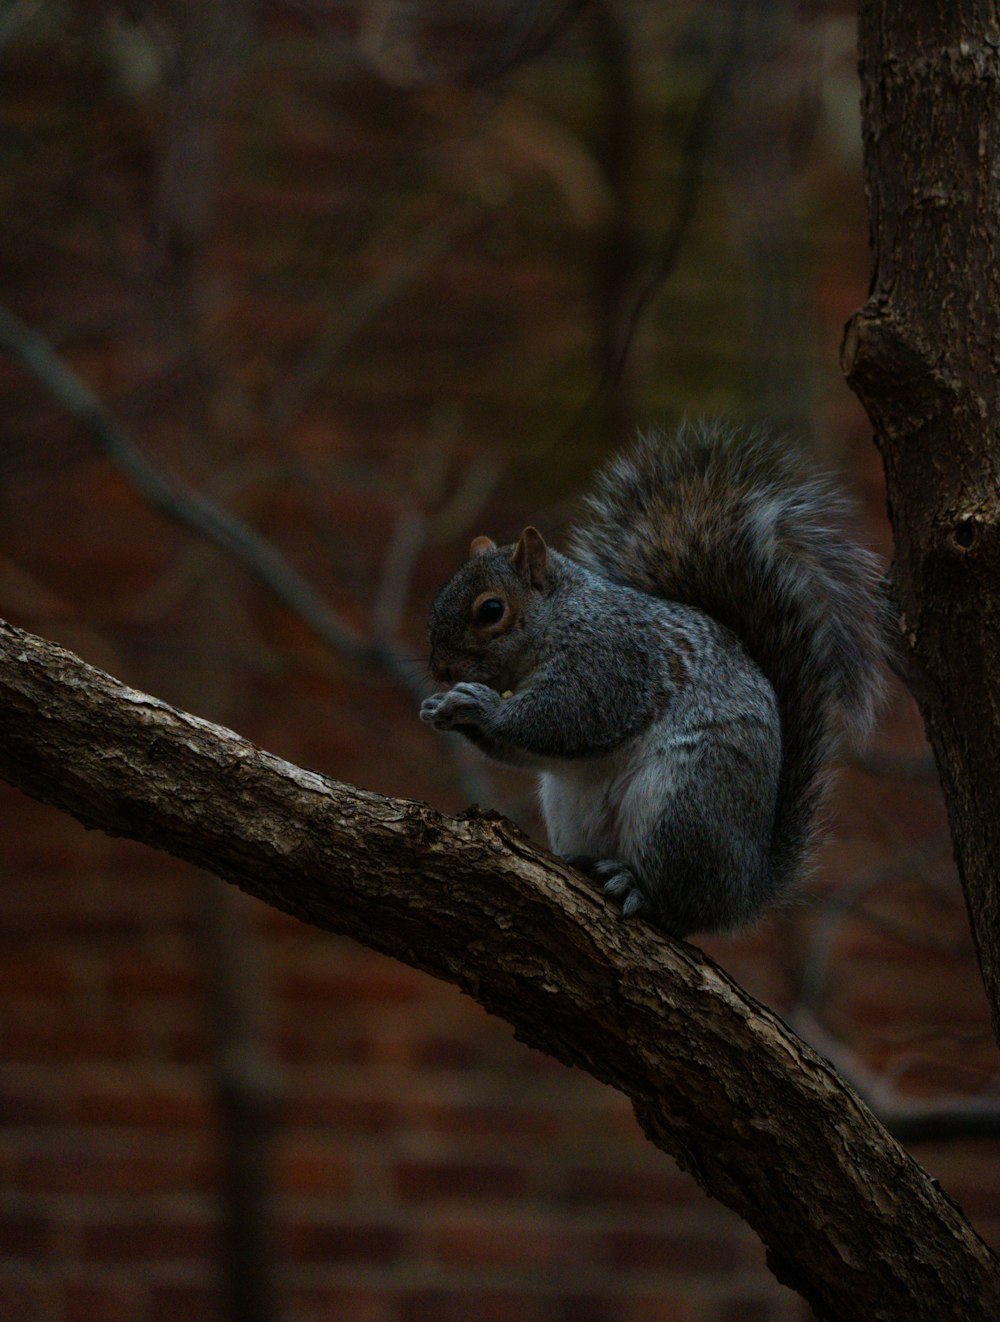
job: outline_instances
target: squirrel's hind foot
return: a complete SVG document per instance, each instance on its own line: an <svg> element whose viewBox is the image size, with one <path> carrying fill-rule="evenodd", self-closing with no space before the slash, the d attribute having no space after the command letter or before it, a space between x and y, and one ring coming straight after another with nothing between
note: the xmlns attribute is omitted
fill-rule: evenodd
<svg viewBox="0 0 1000 1322"><path fill-rule="evenodd" d="M602 885L604 893L620 903L622 916L626 918L642 913L648 909L647 901L635 874L626 862L618 859L606 859L593 864L592 874Z"/></svg>
<svg viewBox="0 0 1000 1322"><path fill-rule="evenodd" d="M621 904L622 917L628 918L649 911L649 906L633 870L625 861L618 859L595 860L592 856L568 853L558 855L562 860L601 883L603 892Z"/></svg>

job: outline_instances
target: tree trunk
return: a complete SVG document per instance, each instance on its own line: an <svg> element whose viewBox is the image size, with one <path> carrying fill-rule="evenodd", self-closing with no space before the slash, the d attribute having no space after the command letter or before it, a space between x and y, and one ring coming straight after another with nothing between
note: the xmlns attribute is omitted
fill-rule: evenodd
<svg viewBox="0 0 1000 1322"><path fill-rule="evenodd" d="M820 1317L845 1322L995 1321L1000 1314L1000 1264L948 1199L817 1055L695 948L662 937L641 922L624 923L580 876L538 849L503 818L475 811L460 818L332 782L261 751L232 733L138 693L55 646L0 622L0 777L96 828L149 843L214 872L268 903L457 984L512 1025L521 1039L627 1093L646 1134L760 1233L776 1273L805 1296Z"/></svg>
<svg viewBox="0 0 1000 1322"><path fill-rule="evenodd" d="M870 415L883 458L896 547L896 596L911 680L936 755L980 963L1000 1040L1000 475L1000 19L992 2L914 3L910 0L860 0L860 38L866 177L873 255L871 297L848 325L844 346L844 370Z"/></svg>

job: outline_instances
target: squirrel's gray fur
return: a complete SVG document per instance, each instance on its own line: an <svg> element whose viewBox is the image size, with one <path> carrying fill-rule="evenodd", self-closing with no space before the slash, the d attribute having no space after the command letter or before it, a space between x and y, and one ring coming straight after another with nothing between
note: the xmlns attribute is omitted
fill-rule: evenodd
<svg viewBox="0 0 1000 1322"><path fill-rule="evenodd" d="M533 528L507 548L477 537L471 558L440 592L431 610L432 669L455 687L424 701L420 716L438 728L458 730L500 762L536 769L551 846L598 877L626 914L641 912L673 935L743 926L789 889L804 871L839 722L857 737L870 728L882 680L882 630L875 590L877 563L842 530L847 504L829 480L805 473L779 443L716 425L687 426L642 440L604 469L571 540L572 559L549 549Z"/></svg>

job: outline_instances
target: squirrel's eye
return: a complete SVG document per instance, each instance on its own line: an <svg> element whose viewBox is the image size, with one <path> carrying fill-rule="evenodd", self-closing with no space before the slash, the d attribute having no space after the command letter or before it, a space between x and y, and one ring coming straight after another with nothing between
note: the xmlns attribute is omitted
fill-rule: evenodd
<svg viewBox="0 0 1000 1322"><path fill-rule="evenodd" d="M506 608L504 602L498 598L488 598L479 605L475 613L475 624L480 625L488 625L496 623L503 618Z"/></svg>

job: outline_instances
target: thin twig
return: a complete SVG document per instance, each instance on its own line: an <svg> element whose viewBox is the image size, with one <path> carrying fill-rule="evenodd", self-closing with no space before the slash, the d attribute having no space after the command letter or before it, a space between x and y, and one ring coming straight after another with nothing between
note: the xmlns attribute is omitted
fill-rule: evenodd
<svg viewBox="0 0 1000 1322"><path fill-rule="evenodd" d="M1000 1135L1000 1095L989 1093L971 1096L945 1096L932 1099L903 1097L887 1080L871 1071L813 1016L801 1009L789 1016L791 1026L831 1063L839 1073L862 1098L889 1132L901 1141L908 1143L948 1139L995 1137Z"/></svg>
<svg viewBox="0 0 1000 1322"><path fill-rule="evenodd" d="M117 467L136 492L162 513L235 556L288 607L296 612L326 644L356 664L385 667L412 692L415 684L406 665L390 650L370 643L332 611L296 569L249 525L182 481L163 474L120 427L80 378L54 353L47 340L4 308L0 308L0 347L18 359L81 426L100 452Z"/></svg>
<svg viewBox="0 0 1000 1322"><path fill-rule="evenodd" d="M616 341L609 337L607 357L599 379L567 423L561 426L543 451L554 450L573 440L605 407L621 381L636 333L654 298L674 272L696 215L701 195L708 144L720 103L730 85L738 67L743 45L743 32L747 0L729 0L732 11L730 32L725 51L705 85L696 105L681 146L680 168L673 212L656 252L649 263L638 287L633 293Z"/></svg>
<svg viewBox="0 0 1000 1322"><path fill-rule="evenodd" d="M832 948L844 916L857 909L863 897L886 882L911 871L924 870L928 864L946 855L950 848L950 837L944 833L926 842L903 858L892 859L889 863L856 877L821 902L823 911L813 933L803 960L797 1012L815 1014L826 982ZM928 944L927 937L893 923L893 935L912 942ZM878 921L873 914L865 914L872 921Z"/></svg>
<svg viewBox="0 0 1000 1322"><path fill-rule="evenodd" d="M638 326L655 295L674 270L696 213L700 197L708 144L718 108L737 68L743 44L743 31L746 0L731 0L733 13L729 40L724 54L704 87L688 127L681 150L681 165L674 213L640 287L634 297L619 338L618 345L610 360L607 375L610 385L619 381Z"/></svg>
<svg viewBox="0 0 1000 1322"><path fill-rule="evenodd" d="M435 261L446 253L460 236L471 228L479 218L479 208L463 209L448 218L435 220L416 235L409 248L398 261L355 290L343 304L337 306L283 386L275 393L268 412L268 421L275 430L284 430L292 426L305 407L311 394L320 386L352 339L384 309L396 299Z"/></svg>
<svg viewBox="0 0 1000 1322"><path fill-rule="evenodd" d="M460 428L460 415L456 409L438 410L431 421L429 436L417 449L411 469L408 497L398 515L383 561L382 575L374 596L372 612L372 632L375 639L382 640L398 636L406 600L409 595L415 564L428 539L428 505L440 500L454 446Z"/></svg>

